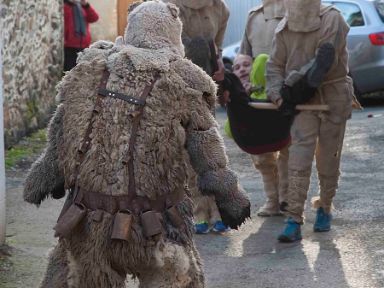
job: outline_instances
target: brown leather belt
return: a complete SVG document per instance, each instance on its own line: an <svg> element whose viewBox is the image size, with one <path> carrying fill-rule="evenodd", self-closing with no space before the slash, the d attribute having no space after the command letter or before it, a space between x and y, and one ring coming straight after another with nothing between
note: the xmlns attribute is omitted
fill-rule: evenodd
<svg viewBox="0 0 384 288"><path fill-rule="evenodd" d="M138 215L142 213L150 210L161 213L167 209L178 204L184 200L184 194L182 197L158 196L155 200L151 200L147 197L137 196L133 199L128 195L113 196L94 192L85 192L80 191L73 202L84 205L87 209L94 210L102 210L109 213L113 215L120 211L129 211L133 214Z"/></svg>

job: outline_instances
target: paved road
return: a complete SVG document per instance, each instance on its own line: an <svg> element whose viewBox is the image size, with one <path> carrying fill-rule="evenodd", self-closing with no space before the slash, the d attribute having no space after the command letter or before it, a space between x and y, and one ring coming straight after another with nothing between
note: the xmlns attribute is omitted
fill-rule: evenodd
<svg viewBox="0 0 384 288"><path fill-rule="evenodd" d="M232 231L223 236L213 235L196 236L196 241L205 264L207 288L235 288L239 287L270 288L348 288L384 288L384 282L384 192L384 155L380 152L384 150L384 108L377 106L355 113L348 126L342 163L343 172L339 190L335 200L334 224L331 233L315 234L311 231L315 216L308 201L306 212L307 222L303 228L304 241L293 244L280 244L275 240L283 225L283 218L261 219L254 214L264 201L260 176L256 173L248 156L241 152L230 139L226 139L226 145L232 168L239 173L242 184L251 198L253 206L252 219L238 231ZM62 203L58 201L47 201L38 209L22 202L21 197L23 173L10 173L7 182L8 227L7 238L8 243L12 248L12 257L5 261L0 261L0 288L17 288L36 287L44 272L48 250L55 244L52 229ZM309 199L317 193L317 180L314 174ZM219 122L223 122L225 115L222 111L217 113ZM127 287L138 287L132 281ZM368 118L367 114L373 114L378 117Z"/></svg>

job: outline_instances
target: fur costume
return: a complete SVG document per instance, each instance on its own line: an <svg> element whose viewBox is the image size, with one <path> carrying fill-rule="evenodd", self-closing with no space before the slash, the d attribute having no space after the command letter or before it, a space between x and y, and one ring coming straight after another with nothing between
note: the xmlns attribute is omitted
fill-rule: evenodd
<svg viewBox="0 0 384 288"><path fill-rule="evenodd" d="M68 287L123 287L127 274L140 279L140 287L204 287L204 279L200 260L192 239L192 206L186 186L187 176L186 163L190 160L198 175L198 181L201 191L208 195L214 195L224 221L233 228L238 228L250 214L250 202L240 190L235 174L229 170L222 140L217 130L217 125L210 111L215 102L216 88L210 77L199 68L183 58L184 52L181 40L181 24L176 6L156 1L148 1L138 6L130 13L125 38L125 45L117 46L107 42L98 42L79 56L77 66L67 74L59 86L59 98L61 102L49 125L49 137L46 151L34 165L25 183L24 200L37 205L56 190L71 189L66 202L72 203L77 196L73 189L76 182L85 193L112 198L127 195L130 181L124 161L131 137L132 120L136 107L128 102L116 98L106 97L102 99L100 111L93 116L98 88L106 67L110 74L106 89L137 98L151 81L154 85L146 101L136 135L136 143L132 158L135 172L136 194L150 200L157 200L166 197L184 199L174 204L183 224L175 226L166 209L161 214L163 232L155 237L146 237L143 224L135 213L128 241L112 240L111 235L115 215L104 210L88 209L86 216L67 237L61 237L57 246L51 255L48 270L42 287L67 287L61 282L67 282ZM93 123L90 135L90 148L86 152L80 166L76 165L78 152L89 123ZM64 267L68 267L67 279L59 278L64 272ZM160 78L153 82L155 72Z"/></svg>

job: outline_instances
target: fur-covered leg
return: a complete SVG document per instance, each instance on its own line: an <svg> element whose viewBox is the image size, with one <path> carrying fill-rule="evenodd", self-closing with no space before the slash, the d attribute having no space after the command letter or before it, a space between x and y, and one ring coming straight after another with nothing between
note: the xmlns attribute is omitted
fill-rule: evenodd
<svg viewBox="0 0 384 288"><path fill-rule="evenodd" d="M125 275L123 276L113 269L107 261L100 255L97 255L101 257L95 257L95 258L85 254L81 255L68 254L69 266L69 274L71 275L72 281L69 281L68 288L93 288L97 287L110 288L125 288Z"/></svg>
<svg viewBox="0 0 384 288"><path fill-rule="evenodd" d="M39 288L53 288L51 287L60 288L68 288L68 265L67 252L63 244L64 243L59 242L58 244L50 254L49 259L48 266L43 280Z"/></svg>
<svg viewBox="0 0 384 288"><path fill-rule="evenodd" d="M191 258L194 264L191 268L189 272L189 274L191 278L191 283L186 287L189 288L199 288L204 287L205 280L203 270L201 259L197 249L195 245L193 244L190 251L191 253Z"/></svg>
<svg viewBox="0 0 384 288"><path fill-rule="evenodd" d="M139 273L138 277L140 281L140 288L204 288L204 279L200 261L196 249L190 246L183 246L168 242L159 242L156 248L153 261L146 269Z"/></svg>

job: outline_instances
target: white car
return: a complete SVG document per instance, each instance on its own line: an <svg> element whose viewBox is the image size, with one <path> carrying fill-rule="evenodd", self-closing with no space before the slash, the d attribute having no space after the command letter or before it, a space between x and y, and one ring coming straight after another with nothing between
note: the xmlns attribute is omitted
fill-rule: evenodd
<svg viewBox="0 0 384 288"><path fill-rule="evenodd" d="M347 44L350 56L349 63L350 73L354 81L356 94L374 92L384 90L384 0L323 0L323 3L333 5L339 9L346 22L350 25L350 31L347 38ZM226 66L232 65L234 59L240 48L240 41L223 49L223 61Z"/></svg>

